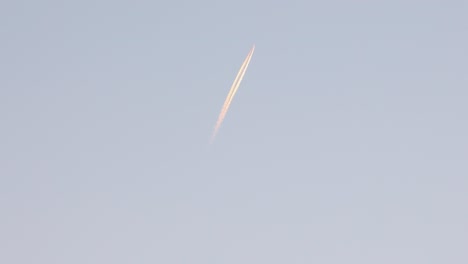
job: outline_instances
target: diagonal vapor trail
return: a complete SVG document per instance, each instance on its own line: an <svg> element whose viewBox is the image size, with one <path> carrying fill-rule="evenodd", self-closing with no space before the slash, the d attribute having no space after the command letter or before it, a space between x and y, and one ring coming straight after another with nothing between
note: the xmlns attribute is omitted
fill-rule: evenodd
<svg viewBox="0 0 468 264"><path fill-rule="evenodd" d="M220 128L219 127L223 120L226 114L234 96L237 91L237 90L244 75L252 54L253 53L253 49L252 49L247 56L240 69L235 79L227 96L223 105L216 127Z"/></svg>
<svg viewBox="0 0 468 264"><path fill-rule="evenodd" d="M235 95L244 76L249 64L255 48L255 44L248 54L246 58L241 66L237 75L232 85L226 98L222 108L215 126L214 131L210 142L211 144L214 140L223 121L225 117L231 103Z"/></svg>

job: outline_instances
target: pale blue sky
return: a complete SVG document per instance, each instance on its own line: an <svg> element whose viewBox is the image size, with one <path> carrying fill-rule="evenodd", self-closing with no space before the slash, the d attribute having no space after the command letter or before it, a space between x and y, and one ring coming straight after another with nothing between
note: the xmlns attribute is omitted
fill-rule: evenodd
<svg viewBox="0 0 468 264"><path fill-rule="evenodd" d="M0 4L0 213L0 263L76 264L127 263L201 264L268 263L354 263L359 264L468 263L468 124L466 120L468 109L468 1L262 1L53 1L39 1L5 1ZM241 63L255 42L256 50L242 84L213 146L208 144L220 108Z"/></svg>

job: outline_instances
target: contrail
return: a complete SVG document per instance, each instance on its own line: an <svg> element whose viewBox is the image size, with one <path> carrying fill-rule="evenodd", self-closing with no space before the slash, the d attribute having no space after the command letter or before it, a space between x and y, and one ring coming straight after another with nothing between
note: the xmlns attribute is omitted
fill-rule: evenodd
<svg viewBox="0 0 468 264"><path fill-rule="evenodd" d="M220 127L223 121L231 103L233 98L236 93L241 82L244 76L246 71L249 64L255 48L255 44L248 54L246 58L241 66L239 71L234 81L226 98L222 108L215 126L214 130L210 143L212 143L213 142Z"/></svg>
<svg viewBox="0 0 468 264"><path fill-rule="evenodd" d="M241 66L241 67L233 83L224 103L220 114L218 120L216 127L218 130L226 114L234 96L246 71L248 65L250 61L250 59L254 49L254 46L251 51L249 53Z"/></svg>

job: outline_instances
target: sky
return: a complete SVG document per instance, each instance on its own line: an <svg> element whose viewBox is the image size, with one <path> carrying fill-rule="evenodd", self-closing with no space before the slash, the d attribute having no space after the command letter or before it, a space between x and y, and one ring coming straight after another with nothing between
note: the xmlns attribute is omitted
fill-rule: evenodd
<svg viewBox="0 0 468 264"><path fill-rule="evenodd" d="M468 2L463 0L327 1L268 1L264 0L214 1L109 1L31 1L21 0L0 2L0 262L13 264L150 263L181 264L336 263L468 263L468 161L468 90ZM247 72L213 144L209 144L217 116L242 61L255 43L255 50Z"/></svg>

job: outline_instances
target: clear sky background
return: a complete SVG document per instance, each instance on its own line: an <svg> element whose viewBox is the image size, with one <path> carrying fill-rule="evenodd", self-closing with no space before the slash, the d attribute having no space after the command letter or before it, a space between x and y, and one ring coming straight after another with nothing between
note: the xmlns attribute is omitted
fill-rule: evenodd
<svg viewBox="0 0 468 264"><path fill-rule="evenodd" d="M153 263L175 264L300 263L354 263L359 264L468 263L468 90L468 1L395 0L391 1L268 1L264 0L202 1L18 1L2 1L0 14L0 262L12 264ZM217 116L239 67L253 44L257 46L247 73L213 146L209 141Z"/></svg>

